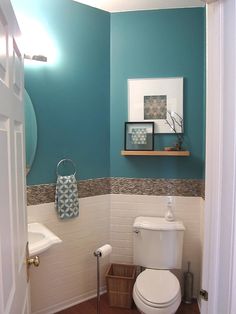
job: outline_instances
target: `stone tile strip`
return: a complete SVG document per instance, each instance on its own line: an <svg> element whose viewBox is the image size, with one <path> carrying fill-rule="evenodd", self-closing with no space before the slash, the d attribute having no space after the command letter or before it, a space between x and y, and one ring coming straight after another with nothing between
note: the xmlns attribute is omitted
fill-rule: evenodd
<svg viewBox="0 0 236 314"><path fill-rule="evenodd" d="M99 195L110 194L110 178L101 178L97 179L91 179L78 181L78 183L79 197L82 198L86 197ZM27 189L27 205L35 205L43 203L47 203L54 202L55 198L55 184L41 184L43 185L38 185L28 186Z"/></svg>
<svg viewBox="0 0 236 314"><path fill-rule="evenodd" d="M145 179L123 178L111 178L111 194L126 194L149 195L163 195L186 196L202 196L202 180L190 179Z"/></svg>
<svg viewBox="0 0 236 314"><path fill-rule="evenodd" d="M41 184L43 185L39 185L27 186L27 205L35 205L45 203L49 203L54 201L55 197L55 184Z"/></svg>
<svg viewBox="0 0 236 314"><path fill-rule="evenodd" d="M164 195L187 196L197 196L204 197L204 184L203 180L181 179L147 179L125 178L103 178L83 180L78 181L79 197L82 198L93 196L109 194L125 194L148 195ZM27 186L27 205L35 205L45 203L54 202L55 192L55 184L45 184L41 185Z"/></svg>
<svg viewBox="0 0 236 314"><path fill-rule="evenodd" d="M201 196L205 201L205 180L202 180L201 191Z"/></svg>
<svg viewBox="0 0 236 314"><path fill-rule="evenodd" d="M78 181L79 197L81 198L100 195L110 194L110 178L97 178L99 179L94 179L84 180Z"/></svg>

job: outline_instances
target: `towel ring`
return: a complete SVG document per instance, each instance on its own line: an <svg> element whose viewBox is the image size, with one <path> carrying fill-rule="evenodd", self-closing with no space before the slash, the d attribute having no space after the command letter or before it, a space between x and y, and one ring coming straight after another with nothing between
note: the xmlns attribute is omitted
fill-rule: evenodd
<svg viewBox="0 0 236 314"><path fill-rule="evenodd" d="M57 169L56 172L58 177L59 173L59 168L61 164L65 162L69 162L73 165L74 169L74 171L73 175L77 174L76 173L76 167L74 162L70 159L62 159L57 165Z"/></svg>

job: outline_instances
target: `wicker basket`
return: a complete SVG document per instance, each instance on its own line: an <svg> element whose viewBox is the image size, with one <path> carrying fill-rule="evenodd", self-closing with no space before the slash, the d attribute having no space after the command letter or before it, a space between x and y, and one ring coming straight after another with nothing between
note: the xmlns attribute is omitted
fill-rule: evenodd
<svg viewBox="0 0 236 314"><path fill-rule="evenodd" d="M106 278L107 288L109 299L109 306L114 307L131 308L133 303L132 294L133 286L134 286L136 270L136 266L132 265L120 264L111 264L106 274Z"/></svg>

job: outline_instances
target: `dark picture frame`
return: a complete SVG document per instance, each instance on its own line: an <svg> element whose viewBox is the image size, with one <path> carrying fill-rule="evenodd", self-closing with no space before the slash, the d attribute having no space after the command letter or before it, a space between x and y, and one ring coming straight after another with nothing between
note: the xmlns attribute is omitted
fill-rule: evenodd
<svg viewBox="0 0 236 314"><path fill-rule="evenodd" d="M154 122L145 122L141 121L143 122L125 122L124 133L124 150L131 151L153 151L154 149Z"/></svg>

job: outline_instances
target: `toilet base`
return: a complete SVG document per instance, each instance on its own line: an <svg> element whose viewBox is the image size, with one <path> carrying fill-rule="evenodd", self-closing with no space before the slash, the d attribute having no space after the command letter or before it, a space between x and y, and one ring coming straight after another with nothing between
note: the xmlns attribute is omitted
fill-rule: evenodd
<svg viewBox="0 0 236 314"><path fill-rule="evenodd" d="M137 308L137 310L138 310L140 314L148 314L141 311L141 310ZM171 314L175 314L176 312L172 313L168 313Z"/></svg>
<svg viewBox="0 0 236 314"><path fill-rule="evenodd" d="M137 310L138 310L140 314L148 314L143 312L142 312L138 307ZM171 314L175 314L176 312L176 311L173 313L168 313Z"/></svg>

